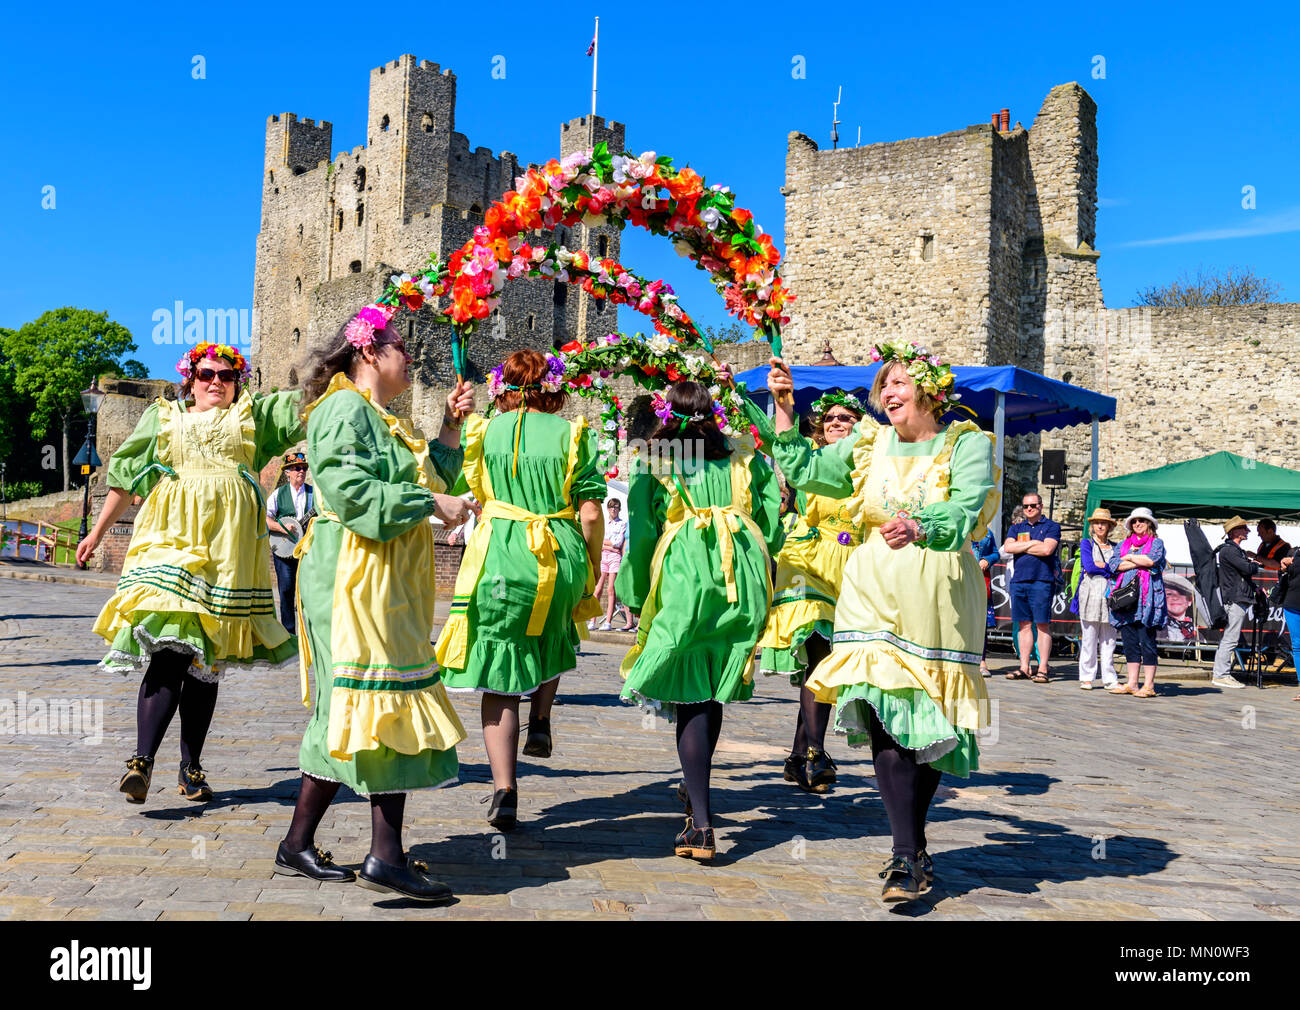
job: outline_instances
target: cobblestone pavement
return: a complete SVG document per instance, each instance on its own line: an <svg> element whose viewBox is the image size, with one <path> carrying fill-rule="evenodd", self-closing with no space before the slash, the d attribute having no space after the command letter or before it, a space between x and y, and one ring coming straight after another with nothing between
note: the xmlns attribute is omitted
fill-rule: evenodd
<svg viewBox="0 0 1300 1010"><path fill-rule="evenodd" d="M97 672L102 643L88 630L108 591L91 587L5 579L0 591L0 917L59 919L451 918L456 919L853 919L895 916L949 919L1300 919L1300 801L1292 784L1298 749L1292 687L1224 692L1204 684L1164 684L1156 699L1115 698L1063 679L1046 686L992 679L996 723L982 747L983 769L965 781L944 776L928 832L938 874L934 891L909 906L881 907L876 873L891 844L868 753L831 742L841 782L828 798L807 796L780 778L797 708L790 685L765 679L753 701L728 709L715 772L719 859L709 867L673 857L670 843L683 818L673 791L679 778L671 727L617 701L619 646L593 643L563 684L554 719L557 752L547 761L521 760L521 828L498 836L484 823L490 781L473 697L456 696L471 737L461 746L462 782L455 788L413 794L407 806L407 844L457 892L458 903L435 910L381 898L358 887L271 876L272 858L289 820L298 780L296 752L307 713L298 702L296 669L237 675L223 687L204 762L219 793L207 806L188 804L175 793L176 724L164 745L147 805L127 805L115 785L134 744L134 682ZM317 837L343 863L359 865L369 841L369 807L364 800L342 793ZM90 704L79 733L11 733L4 714L26 706L27 730L40 729L39 712L54 701ZM102 739L94 743L97 705L102 705Z"/></svg>

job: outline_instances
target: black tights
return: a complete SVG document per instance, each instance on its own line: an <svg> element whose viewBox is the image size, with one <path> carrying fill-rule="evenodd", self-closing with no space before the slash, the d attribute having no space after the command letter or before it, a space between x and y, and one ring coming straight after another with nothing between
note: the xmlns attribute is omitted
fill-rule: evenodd
<svg viewBox="0 0 1300 1010"><path fill-rule="evenodd" d="M917 762L915 751L900 747L885 730L872 709L870 713L870 734L877 785L887 812L893 838L893 855L911 858L926 847L925 824L929 809L941 777L941 772L928 764Z"/></svg>
<svg viewBox="0 0 1300 1010"><path fill-rule="evenodd" d="M799 711L791 755L803 758L809 746L820 751L825 750L825 740L833 705L818 702L814 693L807 688L806 683L800 688ZM821 635L813 634L805 642L807 658L807 677L811 674L830 651L829 643Z"/></svg>
<svg viewBox="0 0 1300 1010"><path fill-rule="evenodd" d="M340 783L315 778L303 773L300 792L284 844L286 849L294 853L305 851L314 845L316 829L338 791ZM406 793L385 793L371 796L372 838L370 853L383 862L399 867L407 865L402 842L402 828Z"/></svg>
<svg viewBox="0 0 1300 1010"><path fill-rule="evenodd" d="M218 684L202 682L187 673L193 658L188 654L173 650L161 650L153 653L139 691L137 702L137 754L152 758L156 756L171 722L179 707L181 723L181 764L199 767L202 749L212 720L218 693Z"/></svg>
<svg viewBox="0 0 1300 1010"><path fill-rule="evenodd" d="M679 758L692 808L693 822L698 829L711 827L711 813L709 791L712 758L719 738L724 708L719 702L710 700L702 703L678 705L676 711L676 735Z"/></svg>

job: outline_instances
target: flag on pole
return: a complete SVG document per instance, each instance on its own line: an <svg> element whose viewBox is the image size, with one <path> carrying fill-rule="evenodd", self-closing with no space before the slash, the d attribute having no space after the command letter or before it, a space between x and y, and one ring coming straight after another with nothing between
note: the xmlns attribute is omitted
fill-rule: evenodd
<svg viewBox="0 0 1300 1010"><path fill-rule="evenodd" d="M586 52L586 56L591 56L594 54L594 50L596 42L594 37L588 48Z"/></svg>

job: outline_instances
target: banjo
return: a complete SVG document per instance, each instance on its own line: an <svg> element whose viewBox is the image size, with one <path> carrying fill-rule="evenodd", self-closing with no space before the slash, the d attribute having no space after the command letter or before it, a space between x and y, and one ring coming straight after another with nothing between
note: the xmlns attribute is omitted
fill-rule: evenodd
<svg viewBox="0 0 1300 1010"><path fill-rule="evenodd" d="M288 559L293 558L295 548L305 532L305 528L316 515L314 504L314 495L310 495L311 506L300 520L291 515L278 518L277 522L289 533L281 533L275 530L269 530L271 550L277 557Z"/></svg>

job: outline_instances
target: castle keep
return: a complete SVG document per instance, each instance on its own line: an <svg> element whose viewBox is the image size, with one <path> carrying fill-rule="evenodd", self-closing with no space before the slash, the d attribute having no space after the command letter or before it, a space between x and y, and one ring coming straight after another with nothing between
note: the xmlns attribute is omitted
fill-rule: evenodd
<svg viewBox="0 0 1300 1010"><path fill-rule="evenodd" d="M1015 365L1117 397L1117 419L1101 425L1100 477L1112 476L1227 449L1284 466L1300 466L1294 415L1286 403L1300 389L1294 378L1300 359L1300 304L1194 309L1105 309L1097 271L1097 105L1082 87L1072 82L1052 88L1029 130L982 124L944 135L828 151L798 132L789 136L786 170L785 275L797 297L783 338L788 359L799 365L817 361L827 338L843 364L866 363L870 346L879 339L917 339L957 365ZM1008 441L1007 500L1036 485L1040 448L1066 448L1070 486L1064 495L1065 515L1078 520L1090 468L1090 431L1077 427Z"/></svg>
<svg viewBox="0 0 1300 1010"><path fill-rule="evenodd" d="M443 261L469 238L488 207L530 167L511 152L470 147L467 137L455 129L456 75L430 62L407 54L371 71L365 145L331 156L332 124L287 114L270 116L267 123L261 224L257 240L254 291L254 390L297 386L312 354L327 346L359 307L379 296L392 273L422 269L432 251ZM617 330L617 307L569 285L533 279L507 284L499 306L469 342L469 374L480 375L507 351L524 345L546 350L575 337ZM423 424L442 416L440 402L453 380L449 360L450 333L423 310L398 317L419 367L409 411ZM620 123L582 117L561 125L559 157L604 142L620 153L625 147L625 127ZM619 258L619 231L579 227L558 229L554 237L568 248Z"/></svg>

